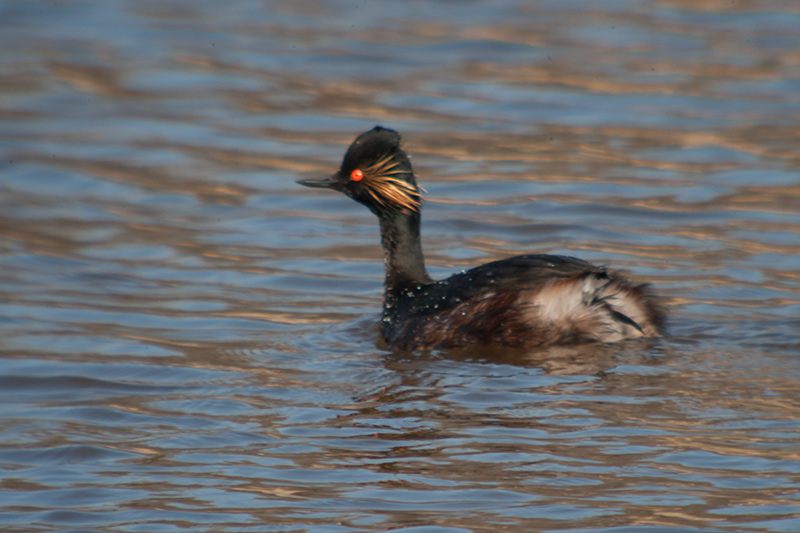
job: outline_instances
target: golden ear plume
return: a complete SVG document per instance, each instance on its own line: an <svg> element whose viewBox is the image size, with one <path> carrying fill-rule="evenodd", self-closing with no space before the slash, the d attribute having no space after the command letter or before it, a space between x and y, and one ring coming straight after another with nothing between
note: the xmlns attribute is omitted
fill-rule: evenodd
<svg viewBox="0 0 800 533"><path fill-rule="evenodd" d="M376 203L384 207L402 208L417 212L421 206L421 197L417 189L405 181L394 176L406 172L399 168L400 163L394 160L392 154L388 154L366 167L361 169L365 177L363 181L366 190Z"/></svg>

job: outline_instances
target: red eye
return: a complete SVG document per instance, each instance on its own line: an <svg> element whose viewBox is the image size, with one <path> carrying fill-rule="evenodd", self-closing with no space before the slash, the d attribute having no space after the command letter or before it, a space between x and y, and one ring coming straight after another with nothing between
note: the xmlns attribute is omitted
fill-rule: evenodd
<svg viewBox="0 0 800 533"><path fill-rule="evenodd" d="M356 169L352 171L351 176L350 176L352 181L360 181L363 177L363 173L360 169Z"/></svg>

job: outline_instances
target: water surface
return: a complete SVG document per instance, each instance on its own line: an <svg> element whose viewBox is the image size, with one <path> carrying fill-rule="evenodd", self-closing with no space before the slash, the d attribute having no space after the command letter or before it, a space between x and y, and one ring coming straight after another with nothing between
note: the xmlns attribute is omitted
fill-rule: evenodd
<svg viewBox="0 0 800 533"><path fill-rule="evenodd" d="M787 532L800 530L800 155L800 5L781 1L445 2L256 2L61 1L0 4L0 521L5 531L271 531L360 532L364 531ZM383 266L374 216L339 194L300 188L294 181L332 173L351 139L378 123L401 131L427 194L422 230L430 272L437 277L511 254L534 252L568 254L613 266L654 285L671 312L671 332L664 340L521 353L499 350L410 356L380 347L377 334Z"/></svg>

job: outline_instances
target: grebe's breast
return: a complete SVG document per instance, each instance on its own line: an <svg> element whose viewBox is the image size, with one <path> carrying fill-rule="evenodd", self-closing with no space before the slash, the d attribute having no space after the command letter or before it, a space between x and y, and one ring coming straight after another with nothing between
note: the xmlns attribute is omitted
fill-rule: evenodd
<svg viewBox="0 0 800 533"><path fill-rule="evenodd" d="M402 349L411 350L456 347L474 344L499 344L528 347L589 342L613 342L627 338L658 335L663 327L663 314L648 294L646 285L634 285L619 275L573 257L544 255L523 255L486 264L454 275L446 280L386 292L382 332L388 344Z"/></svg>

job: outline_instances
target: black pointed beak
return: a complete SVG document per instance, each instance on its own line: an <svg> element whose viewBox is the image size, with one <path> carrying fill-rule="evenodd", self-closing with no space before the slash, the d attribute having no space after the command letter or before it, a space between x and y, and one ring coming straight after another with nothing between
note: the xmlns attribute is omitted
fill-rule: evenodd
<svg viewBox="0 0 800 533"><path fill-rule="evenodd" d="M318 178L299 180L296 182L301 185L312 188L321 188L338 189L338 181L335 175L325 178Z"/></svg>

